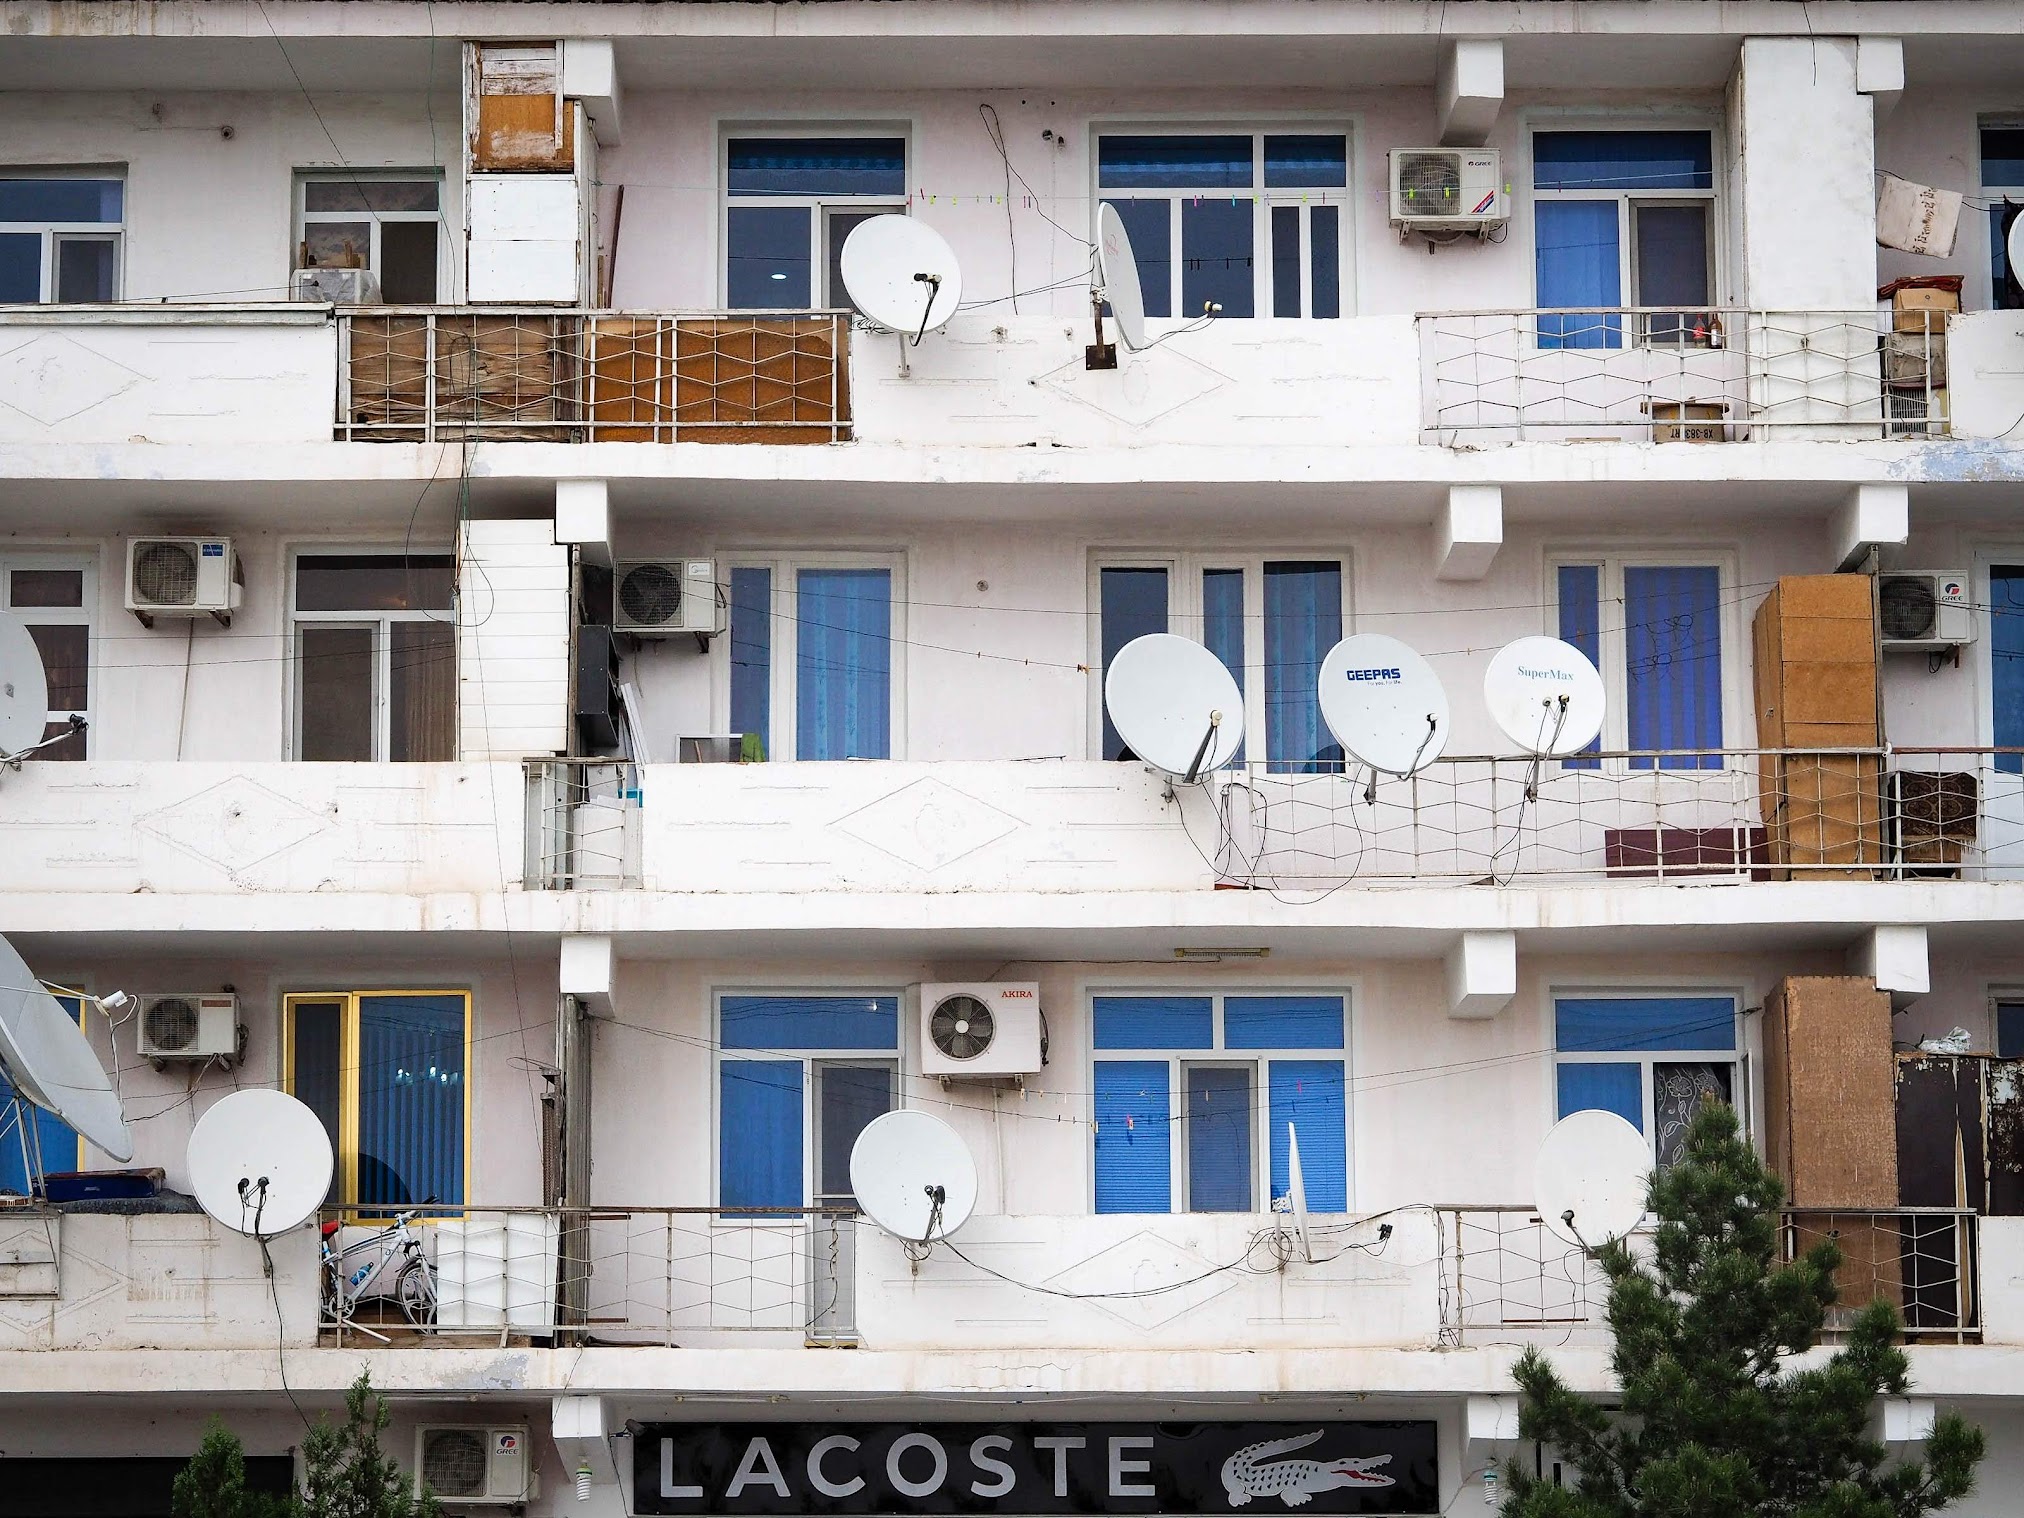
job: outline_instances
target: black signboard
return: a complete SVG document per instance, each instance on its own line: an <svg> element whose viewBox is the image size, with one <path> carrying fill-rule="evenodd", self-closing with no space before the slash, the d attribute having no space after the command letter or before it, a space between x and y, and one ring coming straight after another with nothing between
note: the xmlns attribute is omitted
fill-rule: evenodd
<svg viewBox="0 0 2024 1518"><path fill-rule="evenodd" d="M1307 1421L1300 1422L749 1424L648 1423L635 1434L635 1510L641 1515L1070 1514L1183 1514L1300 1511L1304 1514L1432 1514L1438 1512L1436 1426L1432 1421Z"/></svg>

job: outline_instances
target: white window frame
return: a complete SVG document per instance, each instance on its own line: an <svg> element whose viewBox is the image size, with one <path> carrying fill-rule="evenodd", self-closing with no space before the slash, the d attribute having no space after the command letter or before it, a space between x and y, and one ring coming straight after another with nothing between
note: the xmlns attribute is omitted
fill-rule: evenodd
<svg viewBox="0 0 2024 1518"><path fill-rule="evenodd" d="M1102 572L1107 569L1164 569L1168 575L1168 631L1204 643L1206 639L1206 617L1202 582L1204 571L1232 569L1244 572L1244 761L1247 767L1266 765L1275 758L1267 749L1264 582L1266 563L1334 562L1340 565L1341 621L1345 637L1353 631L1353 562L1349 549L1293 548L1258 551L1098 551L1090 556L1087 585L1089 611L1089 684L1087 754L1101 760L1103 743Z"/></svg>
<svg viewBox="0 0 2024 1518"><path fill-rule="evenodd" d="M68 240L109 241L113 248L113 302L124 299L124 248L129 184L125 166L43 166L21 167L0 165L0 179L117 180L121 185L121 219L117 222L0 221L0 235L40 234L42 239L39 304L56 304L57 244Z"/></svg>
<svg viewBox="0 0 2024 1518"><path fill-rule="evenodd" d="M1717 124L1705 118L1672 119L1643 117L1550 117L1527 121L1524 179L1532 203L1560 201L1616 201L1620 288L1624 307L1639 306L1632 205L1643 204L1658 206L1708 204L1708 310L1723 307L1726 293L1724 203L1721 191L1725 163L1723 138ZM1535 139L1538 135L1576 131L1604 133L1699 132L1709 137L1711 172L1709 189L1544 190L1537 188ZM1624 347L1646 347L1649 341L1641 325L1635 332L1625 332ZM1536 235L1529 266L1534 300L1538 304ZM1658 346L1675 346L1662 340Z"/></svg>
<svg viewBox="0 0 2024 1518"><path fill-rule="evenodd" d="M909 999L905 987L879 984L806 987L720 985L712 988L710 1000L713 1060L711 1066L710 1107L711 1144L709 1190L713 1207L724 1208L720 1190L723 1160L722 1064L753 1060L800 1061L803 1073L801 1084L802 1207L818 1207L820 1168L819 1100L816 1085L822 1067L884 1068L892 1072L893 1111L906 1108L906 1057ZM892 996L898 1003L893 1051L871 1049L726 1047L723 1042L722 1003L726 997L769 996L849 999ZM755 1219L734 1219L728 1226L750 1227ZM779 1219L784 1226L799 1226L800 1219Z"/></svg>
<svg viewBox="0 0 2024 1518"><path fill-rule="evenodd" d="M1558 1070L1562 1064L1639 1064L1641 1084L1641 1131L1656 1158L1655 1082L1653 1065L1689 1063L1724 1064L1731 1066L1731 1103L1746 1141L1755 1142L1754 1061L1749 1047L1745 992L1734 984L1702 985L1657 983L1638 985L1554 985L1547 990L1546 1033L1554 1039L1549 1071L1548 1112L1558 1115ZM1660 1000L1686 997L1727 997L1732 1001L1736 1035L1732 1049L1692 1050L1630 1050L1561 1052L1557 1044L1557 1004L1561 999L1632 1000Z"/></svg>
<svg viewBox="0 0 2024 1518"><path fill-rule="evenodd" d="M1559 570L1565 566L1599 565L1599 646L1606 702L1601 748L1620 755L1628 749L1628 706L1627 631L1624 621L1623 571L1627 568L1668 567L1715 567L1718 573L1718 613L1721 639L1722 747L1728 751L1744 747L1740 714L1753 709L1744 683L1748 674L1747 637L1737 600L1740 581L1737 549L1728 546L1701 548L1668 547L1639 552L1618 547L1590 551L1554 548L1547 556L1542 599L1548 610L1544 634L1559 637ZM1637 767L1637 775L1673 776L1687 780L1716 771ZM1631 773L1630 760L1619 758L1601 761L1603 773ZM1725 755L1722 768L1732 768L1737 756ZM1592 772L1597 766L1585 762L1579 769Z"/></svg>
<svg viewBox="0 0 2024 1518"><path fill-rule="evenodd" d="M766 762L797 762L798 596L796 572L803 569L883 569L890 572L889 640L888 755L891 760L905 759L907 556L904 552L810 552L719 554L718 559L726 597L726 634L718 639L712 657L714 668L714 731L731 732L731 639L729 635L731 570L743 568L769 569L773 611L769 649L769 728Z"/></svg>
<svg viewBox="0 0 2024 1518"><path fill-rule="evenodd" d="M293 270L304 269L303 250L308 225L368 222L369 228L368 270L378 279L382 269L382 229L384 222L429 223L437 225L436 282L439 303L449 288L451 239L444 211L445 177L439 169L360 169L356 170L298 169L295 173L293 196L294 228L290 257ZM387 211L353 210L338 212L310 212L306 206L307 187L313 183L383 183L430 183L436 187L437 207L432 211Z"/></svg>
<svg viewBox="0 0 2024 1518"><path fill-rule="evenodd" d="M52 723L66 722L73 714L85 718L85 758L93 757L92 707L98 695L98 674L101 651L97 616L97 558L94 554L71 551L26 549L0 553L0 606L27 626L83 626L86 630L87 662L87 708L79 711L50 709L45 721ZM78 607L37 607L15 608L12 601L12 573L17 570L79 571L81 603Z"/></svg>
<svg viewBox="0 0 2024 1518"><path fill-rule="evenodd" d="M719 122L717 161L718 204L717 275L720 306L729 309L729 221L732 208L810 208L810 310L850 309L847 292L829 290L828 217L834 211L905 214L910 210L907 196L732 194L729 182L729 147L731 140L830 138L898 138L903 144L903 181L910 184L915 162L914 134L910 123L894 122L841 123L830 120L802 123L774 119L761 126Z"/></svg>
<svg viewBox="0 0 2024 1518"><path fill-rule="evenodd" d="M1245 1216L1267 1213L1271 1205L1271 1121L1267 1078L1271 1060L1325 1060L1339 1055L1344 1073L1345 1206L1354 1213L1356 1191L1355 1082L1353 1053L1356 1004L1351 986L1246 983L1208 987L1196 986L1095 984L1083 988L1081 997L1090 1037L1085 1081L1091 1093L1096 1091L1095 1066L1104 1063L1166 1063L1170 1127L1168 1208L1172 1214ZM1198 1066L1249 1067L1252 1098L1252 1213L1192 1214L1188 1204L1190 1187L1186 1070ZM1343 1004L1343 1042L1339 1050L1322 1048L1226 1049L1224 1006L1228 997L1300 996L1339 997ZM1205 997L1211 999L1212 1043L1208 1048L1139 1050L1095 1047L1095 1000L1100 997ZM1086 1182L1092 1216L1096 1191L1096 1149L1094 1123L1085 1150Z"/></svg>
<svg viewBox="0 0 2024 1518"><path fill-rule="evenodd" d="M1195 118L1165 121L1122 120L1093 123L1089 129L1090 237L1097 238L1096 218L1105 199L1168 200L1170 271L1169 317L1151 320L1184 323L1201 319L1203 313L1187 311L1182 304L1183 276L1182 207L1185 202L1233 194L1250 198L1257 212L1252 218L1253 320L1334 320L1312 316L1312 211L1315 203L1339 206L1337 261L1338 318L1347 320L1356 314L1353 281L1357 163L1354 123L1340 116L1317 119L1264 121L1253 118L1229 121ZM1225 136L1248 135L1252 138L1252 184L1248 189L1215 191L1175 189L1108 189L1101 184L1100 141L1104 136ZM1345 186L1264 187L1264 139L1268 136L1328 136L1340 133L1345 141ZM1271 210L1284 204L1300 208L1300 316L1288 318L1273 317Z"/></svg>
<svg viewBox="0 0 2024 1518"><path fill-rule="evenodd" d="M298 569L303 560L330 557L382 557L399 560L409 557L455 555L452 548L433 544L405 549L397 545L304 544L290 549L286 557L290 719L287 752L292 761L300 758L303 710L301 629L305 623L328 628L363 628L371 630L373 663L373 763L388 763L391 744L391 624L398 622L435 622L456 628L453 584L453 606L444 609L390 612L358 611L302 611L297 607Z"/></svg>

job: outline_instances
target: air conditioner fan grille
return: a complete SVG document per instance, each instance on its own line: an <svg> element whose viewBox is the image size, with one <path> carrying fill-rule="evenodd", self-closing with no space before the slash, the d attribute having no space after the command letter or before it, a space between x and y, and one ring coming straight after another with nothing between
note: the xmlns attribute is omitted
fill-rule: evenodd
<svg viewBox="0 0 2024 1518"><path fill-rule="evenodd" d="M135 553L133 572L135 589L139 600L153 605L180 606L195 604L197 594L198 556L194 545L163 541L140 544Z"/></svg>
<svg viewBox="0 0 2024 1518"><path fill-rule="evenodd" d="M482 1494L485 1488L487 1461L485 1436L481 1431L448 1429L431 1431L424 1441L422 1476L429 1489L440 1498Z"/></svg>
<svg viewBox="0 0 2024 1518"><path fill-rule="evenodd" d="M1938 602L1932 585L1926 577L1906 575L1882 578L1878 593L1881 628L1886 639L1911 641L1930 638L1935 634L1938 615Z"/></svg>
<svg viewBox="0 0 2024 1518"><path fill-rule="evenodd" d="M627 621L640 626L660 626L676 619L682 610L683 588L680 576L669 566L656 563L633 565L622 577L618 591L619 605Z"/></svg>
<svg viewBox="0 0 2024 1518"><path fill-rule="evenodd" d="M1399 198L1405 213L1416 216L1449 217L1462 214L1461 169L1459 155L1446 152L1410 152L1400 155L1397 173Z"/></svg>
<svg viewBox="0 0 2024 1518"><path fill-rule="evenodd" d="M154 1001L148 1008L145 1017L145 1028L150 1043L157 1049L179 1050L191 1047L197 1040L199 1028L199 1014L197 1006L189 999L178 997L164 997Z"/></svg>
<svg viewBox="0 0 2024 1518"><path fill-rule="evenodd" d="M995 1036L995 1019L989 1007L977 997L965 994L948 996L936 1005L930 1017L929 1034L937 1049L949 1059L966 1061L977 1058L989 1048Z"/></svg>

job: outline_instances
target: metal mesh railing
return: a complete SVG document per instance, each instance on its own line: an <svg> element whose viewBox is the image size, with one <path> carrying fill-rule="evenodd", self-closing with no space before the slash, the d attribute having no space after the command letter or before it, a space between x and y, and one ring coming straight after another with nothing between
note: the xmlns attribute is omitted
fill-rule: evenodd
<svg viewBox="0 0 2024 1518"><path fill-rule="evenodd" d="M774 312L681 314L402 307L341 312L336 438L348 441L748 442L805 443L849 441L848 312Z"/></svg>
<svg viewBox="0 0 2024 1518"><path fill-rule="evenodd" d="M529 759L523 765L526 784L523 885L528 890L604 889L638 888L642 881L640 813L642 798L638 766L625 759Z"/></svg>
<svg viewBox="0 0 2024 1518"><path fill-rule="evenodd" d="M1664 754L1603 752L1562 761L1496 756L1442 758L1408 779L1354 773L1288 774L1257 763L1219 772L1199 791L1181 791L1182 820L1223 884L1290 890L1445 881L1506 884L1536 879L1735 880L1935 878L2024 878L2024 750L1874 749L1828 750L1690 750Z"/></svg>
<svg viewBox="0 0 2024 1518"><path fill-rule="evenodd" d="M1732 308L1692 311L1620 307L1587 311L1534 309L1434 313L1418 316L1424 430L1435 443L1513 441L1539 437L1662 442L1720 442L1792 437L1871 438L1938 435L1947 433L1945 316L1941 313L1899 312L1898 321L1921 321L1919 331L1881 331L1877 311L1762 311Z"/></svg>
<svg viewBox="0 0 2024 1518"><path fill-rule="evenodd" d="M1841 1297L1829 1315L1829 1333L1846 1332L1859 1310L1881 1298L1899 1311L1908 1340L1931 1342L1970 1342L1980 1339L1977 1269L1978 1219L1974 1213L1955 1209L1904 1208L1889 1210L1791 1210L1785 1216L1785 1258L1796 1258L1824 1239L1831 1239L1842 1250L1843 1262L1835 1276Z"/></svg>

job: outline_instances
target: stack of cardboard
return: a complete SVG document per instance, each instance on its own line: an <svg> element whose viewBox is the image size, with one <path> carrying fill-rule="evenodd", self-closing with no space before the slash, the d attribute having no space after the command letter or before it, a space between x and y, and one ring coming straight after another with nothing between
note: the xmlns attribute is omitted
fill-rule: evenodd
<svg viewBox="0 0 2024 1518"><path fill-rule="evenodd" d="M1893 430L1924 431L1947 416L1947 327L1950 316L1961 311L1961 276L1920 276L1896 280L1879 289L1877 298L1891 302L1891 327L1884 339L1884 378L1890 420L1900 425Z"/></svg>

